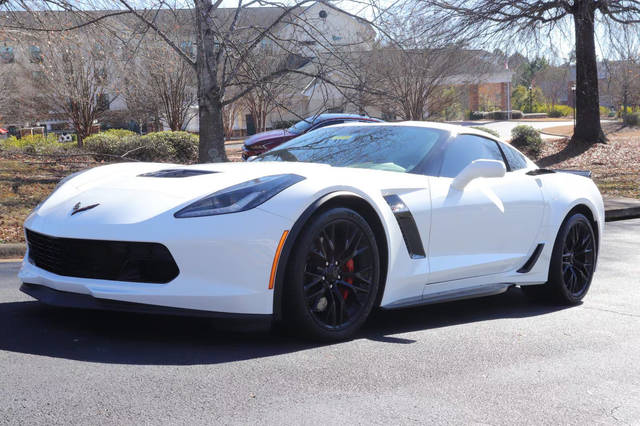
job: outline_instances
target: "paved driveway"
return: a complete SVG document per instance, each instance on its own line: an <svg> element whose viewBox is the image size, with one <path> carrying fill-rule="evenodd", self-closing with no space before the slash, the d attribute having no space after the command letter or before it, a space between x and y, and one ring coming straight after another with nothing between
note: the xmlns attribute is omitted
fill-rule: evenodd
<svg viewBox="0 0 640 426"><path fill-rule="evenodd" d="M529 125L539 130L543 130L551 127L562 126L573 126L574 122L571 120L567 120L563 121L504 121L482 122L471 122L473 121L457 122L453 124L459 124L465 126L483 126L497 131L502 139L507 140L511 139L511 130L518 125ZM542 139L556 139L558 136L554 136L542 134ZM613 120L602 120L602 123L611 122L616 122Z"/></svg>
<svg viewBox="0 0 640 426"><path fill-rule="evenodd" d="M583 305L567 308L530 304L518 288L494 297L378 314L355 341L322 346L262 332L236 333L215 330L207 320L51 309L39 305L17 290L17 263L0 263L0 423L15 424L263 424L410 424L640 424L640 220L608 223L599 269L591 291Z"/></svg>

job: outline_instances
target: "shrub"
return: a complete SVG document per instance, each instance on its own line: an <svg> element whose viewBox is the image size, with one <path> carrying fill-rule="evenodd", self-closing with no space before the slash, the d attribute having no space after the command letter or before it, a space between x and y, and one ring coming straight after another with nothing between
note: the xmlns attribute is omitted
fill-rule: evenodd
<svg viewBox="0 0 640 426"><path fill-rule="evenodd" d="M512 129L511 133L512 137L511 144L525 153L535 158L540 156L542 149L542 139L538 131L531 126L523 125L519 125Z"/></svg>
<svg viewBox="0 0 640 426"><path fill-rule="evenodd" d="M63 153L74 148L74 144L64 143L59 143L55 134L51 133L46 136L39 135L29 136L25 136L19 139L14 136L8 138L8 139L0 141L0 146L1 150L18 151L28 154L50 154Z"/></svg>
<svg viewBox="0 0 640 426"><path fill-rule="evenodd" d="M599 109L600 116L608 117L610 112L610 110L609 108L604 106L600 106Z"/></svg>
<svg viewBox="0 0 640 426"><path fill-rule="evenodd" d="M563 116L562 112L558 109L553 109L548 112L548 116L552 118L558 118Z"/></svg>
<svg viewBox="0 0 640 426"><path fill-rule="evenodd" d="M140 138L138 135L132 132L129 135L115 131L109 130L109 131L98 133L87 137L84 141L84 148L94 154L95 161L105 161L112 160L117 156L121 156L128 151L128 146L136 146Z"/></svg>
<svg viewBox="0 0 640 426"><path fill-rule="evenodd" d="M125 130L110 130L85 138L85 148L92 153L97 161L109 161L122 156L126 159L145 161L190 163L197 159L198 149L198 137L187 132L154 132L141 137L135 133Z"/></svg>
<svg viewBox="0 0 640 426"><path fill-rule="evenodd" d="M198 150L199 137L188 132L178 131L174 132L170 131L162 132L149 133L141 138L141 142L147 151L146 155L150 157L150 161L173 161L183 163L190 163L197 161Z"/></svg>
<svg viewBox="0 0 640 426"><path fill-rule="evenodd" d="M499 133L496 131L492 129L486 127L480 126L472 126L471 128L485 132L490 134L498 138L500 137Z"/></svg>
<svg viewBox="0 0 640 426"><path fill-rule="evenodd" d="M469 117L470 120L482 120L486 119L489 113L480 111L471 111Z"/></svg>
<svg viewBox="0 0 640 426"><path fill-rule="evenodd" d="M110 129L98 134L100 134L119 138L123 138L137 135L138 134L134 132L126 129Z"/></svg>
<svg viewBox="0 0 640 426"><path fill-rule="evenodd" d="M623 119L623 123L627 126L639 126L640 124L640 113L635 112L637 113L633 113L624 115Z"/></svg>

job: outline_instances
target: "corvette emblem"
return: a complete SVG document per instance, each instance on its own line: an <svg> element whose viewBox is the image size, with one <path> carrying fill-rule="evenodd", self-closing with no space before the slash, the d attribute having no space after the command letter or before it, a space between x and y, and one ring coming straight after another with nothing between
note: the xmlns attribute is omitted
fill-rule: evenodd
<svg viewBox="0 0 640 426"><path fill-rule="evenodd" d="M72 210L71 215L72 216L78 213L92 209L99 205L99 203L94 204L83 207L81 207L81 203L79 202L74 205L74 206Z"/></svg>

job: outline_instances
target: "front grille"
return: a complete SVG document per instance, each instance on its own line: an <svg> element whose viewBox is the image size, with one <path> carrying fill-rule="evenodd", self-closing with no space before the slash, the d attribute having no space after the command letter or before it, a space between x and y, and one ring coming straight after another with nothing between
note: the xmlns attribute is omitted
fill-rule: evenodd
<svg viewBox="0 0 640 426"><path fill-rule="evenodd" d="M174 279L178 275L179 270L170 252L164 245L157 243L95 240L64 238L53 237L34 232L27 229L26 233L29 251L29 260L38 267L58 275L73 277L147 283L166 283Z"/></svg>

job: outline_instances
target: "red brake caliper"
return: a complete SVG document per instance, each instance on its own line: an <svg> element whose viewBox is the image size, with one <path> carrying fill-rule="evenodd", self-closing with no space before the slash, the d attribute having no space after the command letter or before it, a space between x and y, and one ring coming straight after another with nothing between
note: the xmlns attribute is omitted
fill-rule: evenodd
<svg viewBox="0 0 640 426"><path fill-rule="evenodd" d="M348 272L353 272L354 270L354 263L353 259L350 259L346 262L345 267L345 271ZM346 300L348 295L348 289L344 288L342 291L343 298ZM353 279L350 277L345 279L346 283L353 284Z"/></svg>

